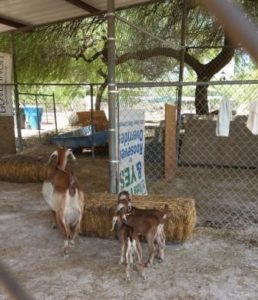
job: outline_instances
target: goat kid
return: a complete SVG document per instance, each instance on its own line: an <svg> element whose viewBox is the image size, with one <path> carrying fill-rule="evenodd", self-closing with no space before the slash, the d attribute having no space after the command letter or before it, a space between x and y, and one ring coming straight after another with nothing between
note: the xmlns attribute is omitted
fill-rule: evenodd
<svg viewBox="0 0 258 300"><path fill-rule="evenodd" d="M130 281L130 269L134 262L133 259L135 253L138 259L138 269L141 276L145 279L144 265L142 252L142 248L140 242L138 233L131 227L126 225L122 221L122 216L120 212L117 212L113 218L112 223L112 227L111 231L113 231L116 226L121 248L120 264L125 264L126 275L126 279Z"/></svg>
<svg viewBox="0 0 258 300"><path fill-rule="evenodd" d="M164 244L159 244L161 243L161 239L159 237L160 233L163 229L163 224L161 224L161 219L154 215L147 215L149 214L144 215L129 213L127 214L123 213L122 217L123 223L132 228L137 234L142 236L146 239L148 246L149 252L149 256L147 261L146 266L152 265L153 263L154 258L155 254L155 240L158 245L158 247L163 249L164 251Z"/></svg>
<svg viewBox="0 0 258 300"><path fill-rule="evenodd" d="M154 256L163 261L165 256L165 239L164 224L167 218L168 209L168 205L165 205L163 211L155 209L140 209L133 206L132 207L132 202L130 194L126 191L123 191L118 194L117 208L117 212L118 211L125 214L137 215L139 219L140 218L142 217L143 221L148 215L150 220L153 216L155 218L154 219L158 220L159 224L158 224L156 233L154 238L154 242L155 252Z"/></svg>
<svg viewBox="0 0 258 300"><path fill-rule="evenodd" d="M70 149L60 148L52 153L49 159L48 164L55 155L57 158L57 162L55 168L49 172L46 179L43 184L42 192L45 200L50 207L54 220L54 224L58 226L63 234L64 238L64 254L68 253L69 245L73 245L75 237L79 234L84 202L84 195L78 184L73 172L67 168L67 160L70 155L74 161L76 159Z"/></svg>

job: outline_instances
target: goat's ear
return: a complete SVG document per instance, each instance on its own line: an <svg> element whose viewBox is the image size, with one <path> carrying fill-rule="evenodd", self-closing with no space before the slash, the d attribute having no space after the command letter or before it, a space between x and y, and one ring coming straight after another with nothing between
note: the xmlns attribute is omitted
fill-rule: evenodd
<svg viewBox="0 0 258 300"><path fill-rule="evenodd" d="M58 156L58 152L56 149L50 156L48 161L47 164L50 164L51 161L54 156L58 157L56 156Z"/></svg>
<svg viewBox="0 0 258 300"><path fill-rule="evenodd" d="M123 223L127 224L127 219L125 213L124 215L123 213L122 218Z"/></svg>
<svg viewBox="0 0 258 300"><path fill-rule="evenodd" d="M119 201L120 197L122 192L119 192L117 196L117 200Z"/></svg>
<svg viewBox="0 0 258 300"><path fill-rule="evenodd" d="M129 197L128 206L129 212L132 208L132 202L130 198Z"/></svg>
<svg viewBox="0 0 258 300"><path fill-rule="evenodd" d="M122 203L120 203L117 205L116 212L118 212L122 209L124 208L124 204Z"/></svg>
<svg viewBox="0 0 258 300"><path fill-rule="evenodd" d="M128 192L128 199L131 203L132 201L132 194L131 196Z"/></svg>
<svg viewBox="0 0 258 300"><path fill-rule="evenodd" d="M112 227L110 231L114 231L115 226L118 220L118 217L116 216L114 216L112 220Z"/></svg>
<svg viewBox="0 0 258 300"><path fill-rule="evenodd" d="M169 211L169 206L170 205L166 204L164 206L164 211L167 212Z"/></svg>
<svg viewBox="0 0 258 300"><path fill-rule="evenodd" d="M68 156L66 157L71 156L72 160L75 161L76 161L76 158L73 153L71 149L67 149L67 153L68 151L67 155Z"/></svg>

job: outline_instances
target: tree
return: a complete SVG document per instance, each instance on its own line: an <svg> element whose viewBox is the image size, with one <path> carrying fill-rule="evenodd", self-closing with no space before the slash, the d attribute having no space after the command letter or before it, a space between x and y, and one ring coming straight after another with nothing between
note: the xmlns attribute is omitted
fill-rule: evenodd
<svg viewBox="0 0 258 300"><path fill-rule="evenodd" d="M187 17L188 29L186 33L187 44L192 47L186 47L184 58L185 64L193 70L196 74L197 82L204 82L208 81L231 60L234 55L234 48L229 39L224 34L221 28L217 26L210 17L202 12L198 6L191 2L187 9ZM181 52L179 46L181 28L182 12L182 1L174 0L166 3L161 7L157 8L159 11L155 17L150 13L144 13L151 19L153 24L159 24L156 18L161 18L162 22L161 29L159 26L151 27L151 31L157 34L161 32L166 45L156 45L140 50L133 50L138 46L132 45L132 50L121 55L117 60L117 64L121 64L130 59L139 60L144 60L155 57L165 57L180 60ZM208 103L207 99L208 91L208 85L197 85L195 95L195 104L197 114L208 114ZM218 46L220 43L221 49L212 59L207 62L202 62L202 59L207 60L207 56L204 48L194 49L195 46L209 45L212 46ZM150 21L138 16L137 19L143 22L139 25L150 29ZM149 44L148 37L143 35L142 38L142 43ZM176 47L169 47L168 44L177 45ZM173 14L167 13L173 9Z"/></svg>
<svg viewBox="0 0 258 300"><path fill-rule="evenodd" d="M97 16L92 18L80 19L38 29L26 34L22 33L17 35L18 59L18 70L19 78L25 80L29 78L35 80L65 80L69 77L69 81L78 80L101 83L97 96L97 109L99 109L101 99L107 83L107 51L106 28L104 16ZM154 4L122 11L118 14L124 17L162 39L164 44L144 33L128 26L121 22L117 22L117 57L116 61L117 69L117 79L129 80L134 79L141 80L159 80L164 74L169 73L178 67L181 52L179 47L180 42L183 0L172 0L158 2ZM236 49L231 43L229 38L225 36L222 28L206 13L202 11L195 0L187 0L187 22L186 39L185 64L195 72L197 82L208 81L230 61L234 55ZM208 114L208 104L207 100L208 90L208 85L197 85L195 95L196 113L203 114ZM254 6L257 5L255 0L240 0L241 4L254 13ZM208 47L218 47L213 52L213 57L209 56L211 52Z"/></svg>
<svg viewBox="0 0 258 300"><path fill-rule="evenodd" d="M216 24L216 21L209 15L202 11L195 0L186 0L187 8L186 17L187 21L186 38L186 50L184 56L185 64L195 72L197 82L209 82L215 74L228 64L234 56L236 47L225 34L222 27ZM129 60L143 61L145 62L154 57L168 57L179 61L181 52L178 46L180 39L182 14L183 10L183 0L174 0L145 8L139 9L136 14L132 11L132 24L134 19L137 20L137 25L142 28L147 28L148 31L164 40L164 45L155 43L153 39L146 35L132 30L135 35L140 36L134 39L135 43L130 41L130 48L118 58L117 64L122 64ZM205 114L209 113L208 106L208 84L200 85L197 84L195 94L195 105L197 114ZM257 1L253 0L241 0L240 3L247 13L247 17L251 15L257 18L256 14L258 7ZM167 67L172 65L168 61L163 61L163 69L165 72ZM152 79L155 78L155 73L152 68L150 74L143 74ZM156 79L159 75L160 71L156 67ZM211 53L210 48L215 47ZM145 68L138 65L137 68ZM142 63L145 67L147 63Z"/></svg>

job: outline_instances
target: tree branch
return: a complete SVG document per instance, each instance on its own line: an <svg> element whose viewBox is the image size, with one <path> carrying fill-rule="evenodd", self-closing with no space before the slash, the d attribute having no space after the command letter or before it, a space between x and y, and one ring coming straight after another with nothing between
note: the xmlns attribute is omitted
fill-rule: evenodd
<svg viewBox="0 0 258 300"><path fill-rule="evenodd" d="M134 52L126 53L117 58L116 63L118 65L132 59L139 60L144 60L153 57L160 56L171 57L177 60L181 59L180 58L180 50L176 50L172 48L162 47L158 47L151 49L141 50ZM192 56L186 52L185 55L185 63L189 65L197 73L205 66L202 64L196 59Z"/></svg>

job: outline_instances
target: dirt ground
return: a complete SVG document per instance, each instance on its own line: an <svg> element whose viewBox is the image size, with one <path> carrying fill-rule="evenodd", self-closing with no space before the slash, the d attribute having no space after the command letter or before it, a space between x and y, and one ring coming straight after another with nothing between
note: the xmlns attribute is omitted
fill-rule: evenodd
<svg viewBox="0 0 258 300"><path fill-rule="evenodd" d="M75 246L71 251L69 256L64 258L62 254L62 247L63 243L60 232L51 228L49 210L41 195L42 183L20 183L0 182L0 257L31 296L35 299L98 299L107 300L124 299L131 300L146 299L150 300L165 299L191 300L196 299L218 300L231 299L258 299L258 232L257 227L248 228L244 231L222 230L198 227L191 238L182 244L167 244L165 261L161 263L155 261L154 265L146 269L146 280L141 279L136 270L132 270L132 278L129 282L125 280L124 267L118 264L119 256L119 245L117 240L107 240L80 236ZM84 168L78 176L81 180L85 191L96 191L103 192L107 190L107 162L104 158L94 162L90 158L86 161L88 168ZM0 299L11 299L3 285L0 284Z"/></svg>

